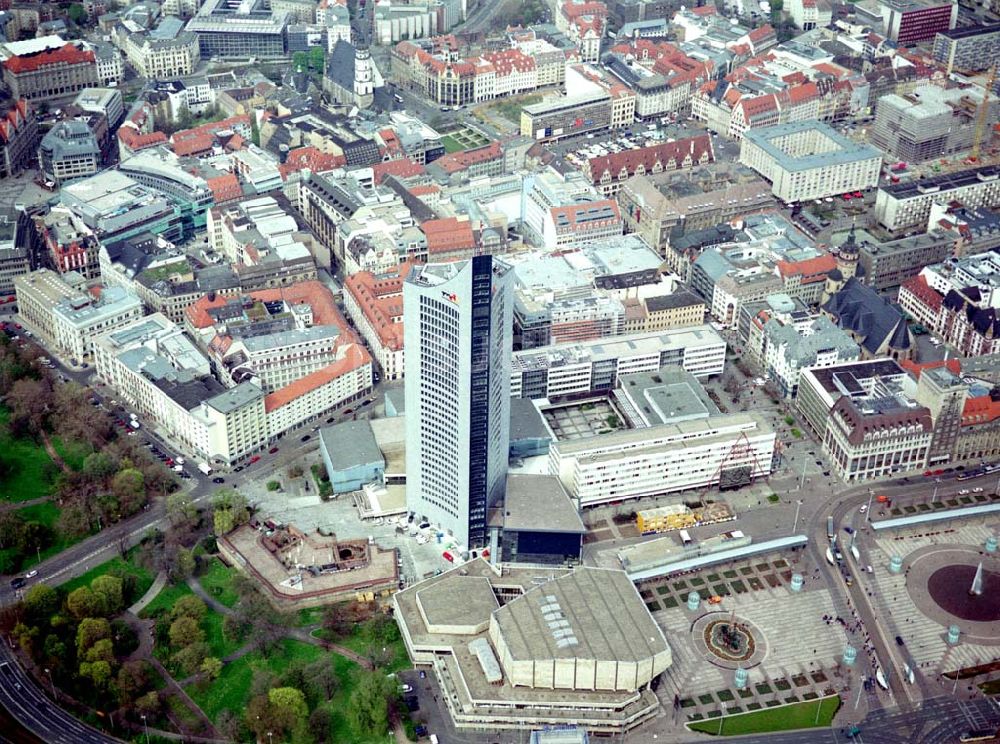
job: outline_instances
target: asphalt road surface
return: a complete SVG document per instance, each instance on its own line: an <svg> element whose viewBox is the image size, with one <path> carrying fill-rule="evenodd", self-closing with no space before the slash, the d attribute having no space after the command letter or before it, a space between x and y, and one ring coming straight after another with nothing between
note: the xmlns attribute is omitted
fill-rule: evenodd
<svg viewBox="0 0 1000 744"><path fill-rule="evenodd" d="M84 724L54 704L22 669L6 644L0 641L0 704L20 723L48 744L113 744L121 740L106 735Z"/></svg>

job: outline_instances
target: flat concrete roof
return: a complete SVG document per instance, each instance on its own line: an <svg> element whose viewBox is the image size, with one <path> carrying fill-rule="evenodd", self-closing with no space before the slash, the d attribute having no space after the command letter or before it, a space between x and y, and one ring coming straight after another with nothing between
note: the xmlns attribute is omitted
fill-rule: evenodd
<svg viewBox="0 0 1000 744"><path fill-rule="evenodd" d="M504 506L504 529L519 531L561 532L584 534L586 530L578 511L556 475L508 474Z"/></svg>
<svg viewBox="0 0 1000 744"><path fill-rule="evenodd" d="M340 423L320 429L321 446L335 469L340 470L382 462L384 465L384 459L373 432L371 423L365 419Z"/></svg>
<svg viewBox="0 0 1000 744"><path fill-rule="evenodd" d="M464 576L454 572L444 580L417 591L417 600L428 622L433 625L473 626L488 623L490 617L499 605L488 578L481 576Z"/></svg>
<svg viewBox="0 0 1000 744"><path fill-rule="evenodd" d="M737 560L759 554L778 551L800 546L808 543L808 537L803 534L754 544L675 562L628 574L630 581L637 582L671 574L690 571L716 564Z"/></svg>
<svg viewBox="0 0 1000 744"><path fill-rule="evenodd" d="M669 649L665 638L640 597L633 583L623 571L586 567L580 567L571 572L531 589L496 611L496 621L514 659L592 659L639 662Z"/></svg>

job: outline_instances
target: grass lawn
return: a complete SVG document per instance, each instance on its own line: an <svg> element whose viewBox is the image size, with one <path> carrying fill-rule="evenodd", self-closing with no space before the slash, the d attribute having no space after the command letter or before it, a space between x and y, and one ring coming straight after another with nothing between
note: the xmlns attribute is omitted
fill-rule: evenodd
<svg viewBox="0 0 1000 744"><path fill-rule="evenodd" d="M82 469L84 459L93 452L93 448L86 444L75 442L66 442L54 435L51 439L54 448L65 463L74 470L78 471Z"/></svg>
<svg viewBox="0 0 1000 744"><path fill-rule="evenodd" d="M725 717L721 723L723 735L738 735L816 727L829 727L835 714L841 704L840 697L830 696L817 701L798 703L747 713ZM720 719L686 724L689 729L710 734L718 734L720 726ZM819 715L817 720L817 707L819 707Z"/></svg>
<svg viewBox="0 0 1000 744"><path fill-rule="evenodd" d="M207 593L220 603L227 607L233 607L237 602L239 598L232 586L232 579L236 572L235 568L227 567L219 558L213 558L209 563L206 572L197 578Z"/></svg>
<svg viewBox="0 0 1000 744"><path fill-rule="evenodd" d="M222 630L224 618L221 614L209 610L201 626L206 632L206 643L210 646L212 656L221 659L233 653L251 639L245 639L241 641L231 641L225 638Z"/></svg>
<svg viewBox="0 0 1000 744"><path fill-rule="evenodd" d="M61 585L62 589L68 593L82 586L89 586L93 579L112 572L117 573L123 571L133 576L136 582L135 590L132 597L126 597L126 603L130 604L142 596L152 584L154 577L147 569L138 566L131 562L136 550L130 551L130 561L125 561L118 557L97 566L83 574Z"/></svg>
<svg viewBox="0 0 1000 744"><path fill-rule="evenodd" d="M298 627L302 627L319 624L323 620L324 607L313 607L311 608L303 608L298 611L297 622Z"/></svg>
<svg viewBox="0 0 1000 744"><path fill-rule="evenodd" d="M47 472L47 464L51 461L43 446L27 439L17 439L11 436L8 431L9 411L0 405L0 451L3 461L11 468L11 472L4 478L4 486L2 498L12 502L18 502L48 496L52 485Z"/></svg>
<svg viewBox="0 0 1000 744"><path fill-rule="evenodd" d="M520 125L522 107L542 102L544 96L540 94L532 94L498 102L493 104L491 108L504 118L516 124Z"/></svg>
<svg viewBox="0 0 1000 744"><path fill-rule="evenodd" d="M448 154L463 151L467 148L460 142L460 141L448 135L444 135L442 138L442 144Z"/></svg>
<svg viewBox="0 0 1000 744"><path fill-rule="evenodd" d="M167 584L143 610L140 614L140 617L145 618L153 617L164 611L168 612L180 598L193 593L186 583L174 586Z"/></svg>
<svg viewBox="0 0 1000 744"><path fill-rule="evenodd" d="M300 659L308 663L320 658L325 652L319 647L289 639L283 639L280 648L269 659L256 652L248 654L233 662L224 666L220 675L212 684L200 690L197 685L190 685L186 691L214 722L221 711L228 709L240 716L247 705L254 668L266 668L277 674L281 673L286 666ZM357 666L348 660L343 659L348 665Z"/></svg>
<svg viewBox="0 0 1000 744"><path fill-rule="evenodd" d="M338 637L327 636L332 642L342 646L362 656L367 653L368 643L363 633L364 624L354 625L353 631L350 635ZM410 668L411 664L403 641L401 637L397 637L395 641L388 646L392 652L391 662L386 666L386 672L394 672ZM322 632L316 635L324 635Z"/></svg>

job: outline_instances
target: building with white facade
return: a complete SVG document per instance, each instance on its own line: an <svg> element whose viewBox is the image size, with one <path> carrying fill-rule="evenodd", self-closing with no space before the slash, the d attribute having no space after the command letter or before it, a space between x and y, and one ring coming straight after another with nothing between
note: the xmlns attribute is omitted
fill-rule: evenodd
<svg viewBox="0 0 1000 744"><path fill-rule="evenodd" d="M185 322L188 331L205 349L218 377L227 388L251 382L264 393L269 435L275 437L326 415L327 411L359 400L370 393L372 382L371 358L337 308L331 292L318 281L303 281L279 288L254 291L235 297L227 297L209 293L187 308Z"/></svg>
<svg viewBox="0 0 1000 744"><path fill-rule="evenodd" d="M347 314L368 344L384 379L388 381L402 378L404 371L403 294L403 283L413 266L408 260L388 271L376 274L368 271L362 271L350 275L344 283L344 304Z"/></svg>
<svg viewBox="0 0 1000 744"><path fill-rule="evenodd" d="M550 169L523 179L523 199L520 206L522 219L532 242L538 246L549 249L569 244L606 239L623 234L623 223L619 207L615 199L603 198L580 172L565 174Z"/></svg>
<svg viewBox="0 0 1000 744"><path fill-rule="evenodd" d="M772 184L772 193L786 203L791 203L837 195L878 186L883 154L867 145L857 143L825 124L817 121L803 121L749 130L743 134L739 161L752 168Z"/></svg>
<svg viewBox="0 0 1000 744"><path fill-rule="evenodd" d="M161 314L157 313L136 320L121 328L98 337L94 342L95 364L98 376L138 413L140 420L154 421L159 430L184 452L217 465L231 465L265 448L269 439L263 392L250 382L228 390L211 376L209 361L184 334L182 330Z"/></svg>
<svg viewBox="0 0 1000 744"><path fill-rule="evenodd" d="M804 370L800 377L797 405L806 422L820 439L837 475L848 483L923 469L926 464L933 433L931 410L915 401L916 385L895 360L877 359L868 361L844 363L825 368Z"/></svg>
<svg viewBox="0 0 1000 744"><path fill-rule="evenodd" d="M67 358L81 361L90 359L94 337L143 316L142 304L136 296L120 288L109 288L97 295L87 292L82 277L75 272L61 275L47 269L41 269L15 278L14 283L20 319L54 350Z"/></svg>
<svg viewBox="0 0 1000 744"><path fill-rule="evenodd" d="M696 377L705 378L723 373L727 342L710 326L705 325L681 330L620 336L514 352L511 364L511 393L512 397L537 399L607 393L614 389L623 375L655 371L668 364L675 364Z"/></svg>
<svg viewBox="0 0 1000 744"><path fill-rule="evenodd" d="M918 180L881 187L878 192L875 207L875 217L880 225L893 232L915 227L925 229L933 206L958 202L967 208L1000 206L1000 164L922 178Z"/></svg>
<svg viewBox="0 0 1000 744"><path fill-rule="evenodd" d="M777 318L771 318L763 324L762 366L766 376L775 383L783 396L787 398L794 398L797 392L800 374L803 369L827 367L838 363L860 359L860 349L848 333L840 329L827 316L818 316L803 323L785 322Z"/></svg>
<svg viewBox="0 0 1000 744"><path fill-rule="evenodd" d="M507 266L488 255L457 263L420 265L411 271L404 284L404 332L407 351L405 381L407 448L407 508L452 534L462 544L476 546L485 543L487 510L502 499L505 489L509 442L510 412L510 364L513 272Z"/></svg>
<svg viewBox="0 0 1000 744"><path fill-rule="evenodd" d="M130 33L126 27L120 25L114 32L114 41L124 53L129 64L139 76L150 80L159 79L170 79L193 74L201 59L198 35L184 31L171 38L156 37L151 34Z"/></svg>
<svg viewBox="0 0 1000 744"><path fill-rule="evenodd" d="M771 473L776 439L775 432L762 416L756 413L721 414L694 379L675 366L624 379L614 398L618 408L634 428L617 430L584 438L554 442L550 445L549 460L550 472L559 477L571 496L584 506L713 487L738 487Z"/></svg>

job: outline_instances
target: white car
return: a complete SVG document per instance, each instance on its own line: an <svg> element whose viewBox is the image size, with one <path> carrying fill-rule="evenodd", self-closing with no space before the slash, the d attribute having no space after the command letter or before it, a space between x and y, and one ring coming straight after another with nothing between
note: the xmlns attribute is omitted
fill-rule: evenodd
<svg viewBox="0 0 1000 744"><path fill-rule="evenodd" d="M867 512L868 508L868 506L866 505L862 505L859 510L859 513L863 514Z"/></svg>
<svg viewBox="0 0 1000 744"><path fill-rule="evenodd" d="M965 489L961 489L959 492L960 495L966 495L970 493L970 490L966 488Z"/></svg>
<svg viewBox="0 0 1000 744"><path fill-rule="evenodd" d="M30 570L32 571L28 571L25 575L25 578L28 579L34 578L38 574L38 570Z"/></svg>
<svg viewBox="0 0 1000 744"><path fill-rule="evenodd" d="M981 487L975 487L973 490L974 493L982 493L984 489Z"/></svg>
<svg viewBox="0 0 1000 744"><path fill-rule="evenodd" d="M400 692L404 694L411 693L413 690L412 686L404 683L399 686Z"/></svg>

